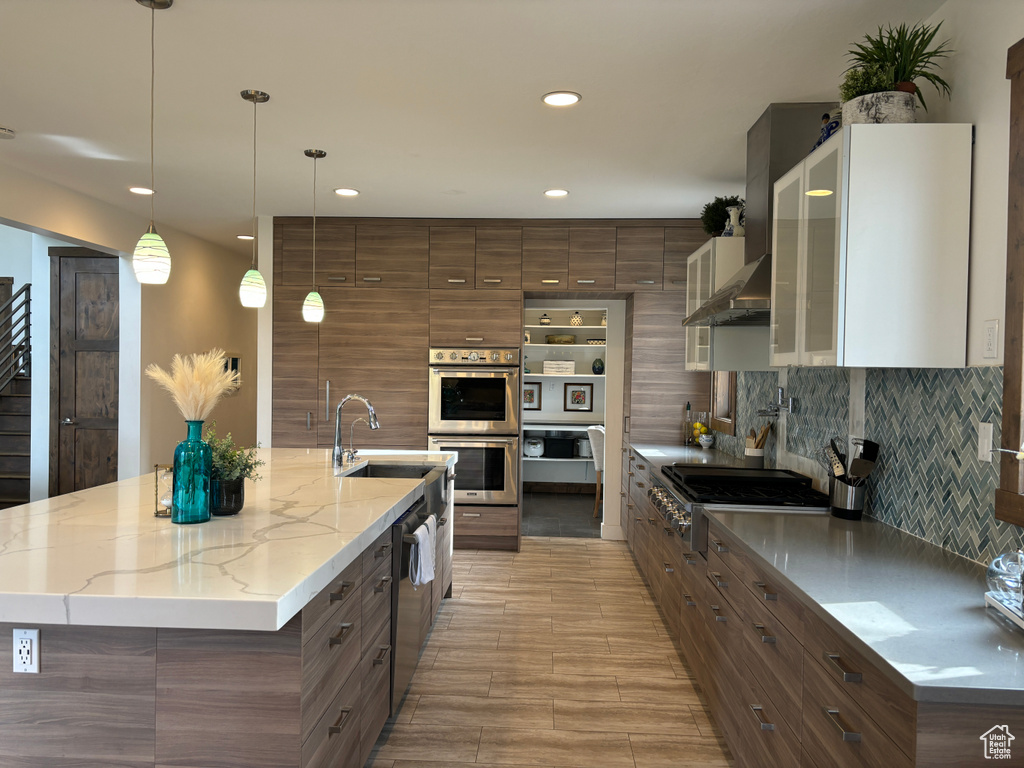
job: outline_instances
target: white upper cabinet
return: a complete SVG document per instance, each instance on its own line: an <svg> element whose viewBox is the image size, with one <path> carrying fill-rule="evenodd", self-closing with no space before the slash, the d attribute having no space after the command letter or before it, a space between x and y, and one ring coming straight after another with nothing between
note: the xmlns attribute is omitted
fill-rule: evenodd
<svg viewBox="0 0 1024 768"><path fill-rule="evenodd" d="M687 259L687 293L686 310L688 316L699 308L744 265L744 237L720 237L710 239ZM708 371L713 369L713 338L716 329L706 326L686 326L686 371Z"/></svg>
<svg viewBox="0 0 1024 768"><path fill-rule="evenodd" d="M971 126L964 124L849 125L776 182L773 230L773 266L770 355L772 366L919 367L960 368L966 365L967 297L971 167Z"/></svg>

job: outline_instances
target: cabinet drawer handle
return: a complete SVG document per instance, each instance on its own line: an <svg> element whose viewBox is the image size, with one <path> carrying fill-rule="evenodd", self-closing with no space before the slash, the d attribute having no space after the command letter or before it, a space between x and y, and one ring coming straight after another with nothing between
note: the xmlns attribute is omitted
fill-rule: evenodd
<svg viewBox="0 0 1024 768"><path fill-rule="evenodd" d="M485 341L483 337L466 337L466 341L469 342L481 342Z"/></svg>
<svg viewBox="0 0 1024 768"><path fill-rule="evenodd" d="M697 603L693 599L691 595L683 593L683 597L685 602L685 605L689 607L696 607Z"/></svg>
<svg viewBox="0 0 1024 768"><path fill-rule="evenodd" d="M438 521L438 526L439 528L445 526L449 520L445 517L440 517Z"/></svg>
<svg viewBox="0 0 1024 768"><path fill-rule="evenodd" d="M450 278L446 280L448 283L457 284L463 284L467 282L466 279L454 279Z"/></svg>
<svg viewBox="0 0 1024 768"><path fill-rule="evenodd" d="M673 285L684 285L688 282L685 280L673 280L671 281Z"/></svg>
<svg viewBox="0 0 1024 768"><path fill-rule="evenodd" d="M347 277L343 276L328 276L327 280L330 281L336 281L343 282L347 280Z"/></svg>
<svg viewBox="0 0 1024 768"><path fill-rule="evenodd" d="M778 597L777 593L773 593L768 591L764 582L758 581L754 581L753 584L756 588L762 592L762 596L765 601L777 601Z"/></svg>
<svg viewBox="0 0 1024 768"><path fill-rule="evenodd" d="M387 645L385 646L381 646L378 655L372 661L372 665L375 666L382 665L387 657L391 650L391 645Z"/></svg>
<svg viewBox="0 0 1024 768"><path fill-rule="evenodd" d="M720 588L728 588L728 582L723 580L720 573L711 571L710 574L713 578L715 585Z"/></svg>
<svg viewBox="0 0 1024 768"><path fill-rule="evenodd" d="M717 552L722 553L729 553L729 548L716 539L712 538L710 540L715 546Z"/></svg>
<svg viewBox="0 0 1024 768"><path fill-rule="evenodd" d="M656 520L653 518L648 518L648 520L649 524L653 526L654 525L656 524Z"/></svg>
<svg viewBox="0 0 1024 768"><path fill-rule="evenodd" d="M765 731L774 731L776 726L772 723L764 719L763 712L763 707L759 705L750 705L750 708L753 712L760 725L760 730Z"/></svg>
<svg viewBox="0 0 1024 768"><path fill-rule="evenodd" d="M329 603L345 599L347 592L354 586L354 582L341 582L340 589L336 592L331 592L329 595Z"/></svg>
<svg viewBox="0 0 1024 768"><path fill-rule="evenodd" d="M555 279L542 279L541 282L543 284L559 284L561 280Z"/></svg>
<svg viewBox="0 0 1024 768"><path fill-rule="evenodd" d="M840 664L840 655L836 653L831 653L826 650L823 654L823 658L826 662L837 670L842 676L843 682L852 683L859 683L863 682L863 677L862 673L849 671Z"/></svg>
<svg viewBox="0 0 1024 768"><path fill-rule="evenodd" d="M464 513L461 515L465 518L477 518L481 517L481 513Z"/></svg>
<svg viewBox="0 0 1024 768"><path fill-rule="evenodd" d="M597 281L593 279L577 279L576 283L581 284L593 284Z"/></svg>
<svg viewBox="0 0 1024 768"><path fill-rule="evenodd" d="M666 573L674 573L674 568L671 567L669 563L665 562L663 564L664 569Z"/></svg>
<svg viewBox="0 0 1024 768"><path fill-rule="evenodd" d="M620 491L620 497L624 498L626 497L626 493L622 491Z"/></svg>
<svg viewBox="0 0 1024 768"><path fill-rule="evenodd" d="M666 534L670 536L674 534L674 529L669 526L663 526L663 529Z"/></svg>
<svg viewBox="0 0 1024 768"><path fill-rule="evenodd" d="M372 590L376 593L383 593L392 580L392 576L384 576Z"/></svg>
<svg viewBox="0 0 1024 768"><path fill-rule="evenodd" d="M307 411L306 427L307 431L311 431L311 412Z"/></svg>
<svg viewBox="0 0 1024 768"><path fill-rule="evenodd" d="M642 482L638 481L637 481L636 485L637 485L638 488L643 488L647 486Z"/></svg>
<svg viewBox="0 0 1024 768"><path fill-rule="evenodd" d="M330 380L326 380L325 385L325 421L329 421L330 399Z"/></svg>
<svg viewBox="0 0 1024 768"><path fill-rule="evenodd" d="M639 464L639 463L636 465L639 470L645 470L646 468L647 467L643 464Z"/></svg>
<svg viewBox="0 0 1024 768"><path fill-rule="evenodd" d="M340 645L346 640L354 625L351 623L343 623L338 634L329 638L328 643L329 647Z"/></svg>
<svg viewBox="0 0 1024 768"><path fill-rule="evenodd" d="M697 558L691 555L683 554L685 564L690 565L697 565Z"/></svg>
<svg viewBox="0 0 1024 768"><path fill-rule="evenodd" d="M862 736L860 733L847 731L845 726L839 718L839 710L824 706L822 709L842 735L843 742L861 742Z"/></svg>
<svg viewBox="0 0 1024 768"><path fill-rule="evenodd" d="M652 285L655 284L655 280L639 279L635 281L638 284L648 285Z"/></svg>
<svg viewBox="0 0 1024 768"><path fill-rule="evenodd" d="M727 617L720 614L720 606L716 605L711 605L710 610L714 613L716 622L727 622Z"/></svg>
<svg viewBox="0 0 1024 768"><path fill-rule="evenodd" d="M344 708L340 710L341 716L334 726L328 726L328 736L340 734L348 720L353 708Z"/></svg>
<svg viewBox="0 0 1024 768"><path fill-rule="evenodd" d="M363 282L369 282L378 283L382 281L382 277L362 277Z"/></svg>
<svg viewBox="0 0 1024 768"><path fill-rule="evenodd" d="M634 476L635 473L630 471L631 472L627 472L627 475L630 477Z"/></svg>
<svg viewBox="0 0 1024 768"><path fill-rule="evenodd" d="M638 523L642 523L642 518L638 517L636 517L635 520ZM632 506L631 504L630 506Z"/></svg>
<svg viewBox="0 0 1024 768"><path fill-rule="evenodd" d="M495 284L500 284L503 280L500 278L484 278L483 281L484 283Z"/></svg>
<svg viewBox="0 0 1024 768"><path fill-rule="evenodd" d="M776 636L768 635L766 632L763 624L753 623L753 626L760 636L761 642L765 644L776 644Z"/></svg>
<svg viewBox="0 0 1024 768"><path fill-rule="evenodd" d="M375 551L374 555L374 559L379 559L385 557L390 551L392 547L392 543L386 543L380 547Z"/></svg>

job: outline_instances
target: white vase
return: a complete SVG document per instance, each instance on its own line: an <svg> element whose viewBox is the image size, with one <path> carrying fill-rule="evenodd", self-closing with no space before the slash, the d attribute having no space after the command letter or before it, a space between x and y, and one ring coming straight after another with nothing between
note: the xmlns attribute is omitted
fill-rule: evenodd
<svg viewBox="0 0 1024 768"><path fill-rule="evenodd" d="M842 124L871 124L916 123L916 95L901 91L886 91L859 96L842 104Z"/></svg>
<svg viewBox="0 0 1024 768"><path fill-rule="evenodd" d="M745 235L745 227L739 222L743 211L743 206L731 206L727 208L728 213L729 213L732 236L739 237Z"/></svg>

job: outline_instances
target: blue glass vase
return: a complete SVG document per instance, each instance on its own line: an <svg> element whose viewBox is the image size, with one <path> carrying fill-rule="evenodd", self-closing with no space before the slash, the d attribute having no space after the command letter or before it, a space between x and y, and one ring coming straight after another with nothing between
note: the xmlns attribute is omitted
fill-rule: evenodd
<svg viewBox="0 0 1024 768"><path fill-rule="evenodd" d="M210 519L212 460L212 448L201 438L203 421L187 421L187 437L175 448L173 467L173 489L171 519L173 523L188 524L205 522Z"/></svg>

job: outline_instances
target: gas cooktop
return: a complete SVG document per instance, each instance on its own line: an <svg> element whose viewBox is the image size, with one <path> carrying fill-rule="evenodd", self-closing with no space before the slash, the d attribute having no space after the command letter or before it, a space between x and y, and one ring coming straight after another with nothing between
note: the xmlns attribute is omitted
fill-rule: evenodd
<svg viewBox="0 0 1024 768"><path fill-rule="evenodd" d="M720 504L774 507L827 507L829 502L826 495L813 489L810 478L788 470L756 469L673 464L664 466L662 472L678 492L689 501L704 504Z"/></svg>

